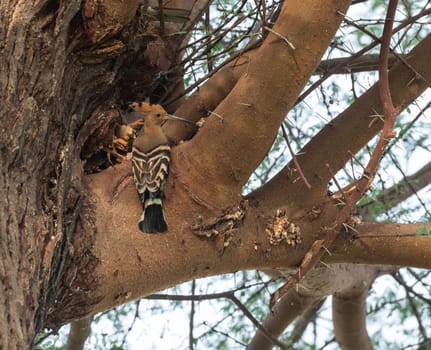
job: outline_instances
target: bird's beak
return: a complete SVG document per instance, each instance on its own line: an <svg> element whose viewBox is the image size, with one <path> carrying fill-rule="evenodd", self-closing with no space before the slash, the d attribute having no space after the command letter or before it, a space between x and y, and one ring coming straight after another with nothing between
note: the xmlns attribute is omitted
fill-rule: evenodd
<svg viewBox="0 0 431 350"><path fill-rule="evenodd" d="M192 121L184 118L169 114L167 116L168 120L169 119L181 121L191 124L196 125L195 122Z"/></svg>

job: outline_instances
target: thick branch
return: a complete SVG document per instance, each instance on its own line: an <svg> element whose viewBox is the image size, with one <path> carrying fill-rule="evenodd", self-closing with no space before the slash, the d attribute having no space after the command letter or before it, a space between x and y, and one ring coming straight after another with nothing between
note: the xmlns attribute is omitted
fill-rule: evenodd
<svg viewBox="0 0 431 350"><path fill-rule="evenodd" d="M249 60L253 50L243 55L238 59L232 62L221 70L216 73L204 84L176 110L175 115L183 117L196 122L201 118L207 116L209 111L214 110L219 103L228 95L248 66ZM164 128L164 130L169 139L176 142L190 138L191 133L197 131L185 123L171 122L167 122Z"/></svg>
<svg viewBox="0 0 431 350"><path fill-rule="evenodd" d="M301 339L309 324L315 321L319 317L318 313L324 303L326 299L322 299L307 308L295 322L294 326L289 336L289 343L294 344Z"/></svg>
<svg viewBox="0 0 431 350"><path fill-rule="evenodd" d="M316 301L316 297L310 297L301 295L293 289L291 289L274 308L262 323L263 327L276 337L280 336L287 326L306 310L309 307ZM261 331L257 331L251 342L249 344L247 348L249 350L268 350L272 349L273 344Z"/></svg>
<svg viewBox="0 0 431 350"><path fill-rule="evenodd" d="M359 233L354 236L347 234L339 234L335 241L330 255L326 255L323 260L330 263L338 262L342 262L407 266L412 266L430 269L431 255L431 240L428 234L431 228L431 223L404 224L382 223L364 223L355 228Z"/></svg>
<svg viewBox="0 0 431 350"><path fill-rule="evenodd" d="M137 228L137 220L142 212L134 185L128 187L114 197L120 179L130 172L130 164L126 162L120 166L116 166L98 174L87 177L87 187L94 202L95 226L99 228L93 252L101 262L92 275L98 281L89 292L80 293L79 285L67 292L67 302L72 305L86 305L80 298L97 300L94 306L89 305L88 313L94 313L155 292L179 283L196 278L247 269L259 269L298 266L305 252L316 238L319 222L307 223L308 219L304 218L305 222L297 222L301 227L303 242L294 248L287 244L274 245L270 243L265 229L271 219L271 212L261 212L259 208L247 207L245 218L238 228L228 233L221 231L219 236L198 238L189 228L201 220L202 207L191 198L186 188L172 174L166 188L165 211L170 230L167 234L151 235L143 235ZM332 262L350 262L378 264L389 264L431 268L431 239L415 236L416 230L424 225L408 225L380 224L378 225L362 225L358 228L361 233L373 233L372 236L361 235L353 239L351 234L342 233L335 245L331 256L325 257ZM69 316L59 304L57 308L57 314L50 316L58 322L67 321ZM224 234L232 235L226 247ZM163 259L159 258L163 251Z"/></svg>
<svg viewBox="0 0 431 350"><path fill-rule="evenodd" d="M211 116L192 141L183 145L179 151L187 155L182 157L187 168L200 168L202 173L211 174L214 182L211 192L204 195L208 201L226 194L226 187L231 189L230 201L235 198L250 175L267 152L286 113L293 104L309 77L313 73L343 17L336 11L344 12L351 1L335 1L320 3L310 0L305 1L295 0L284 3L282 11L273 30L280 35L270 34L251 59L245 73L232 91L215 110L215 115ZM295 45L296 49L292 49L279 35L286 37ZM206 179L197 178L194 183L205 185ZM274 51L280 54L274 55Z"/></svg>
<svg viewBox="0 0 431 350"><path fill-rule="evenodd" d="M359 214L365 218L372 219L371 206L377 203L383 203L385 209L388 210L399 204L431 183L431 163L428 163L412 175L406 177L398 183L388 188L374 200L364 205L359 208Z"/></svg>
<svg viewBox="0 0 431 350"><path fill-rule="evenodd" d="M69 335L68 336L66 347L66 350L79 350L84 349L84 345L87 339L91 332L91 324L93 319L92 315L79 320L71 322Z"/></svg>
<svg viewBox="0 0 431 350"><path fill-rule="evenodd" d="M379 64L379 55L375 54L371 54L367 55L364 55L357 58L352 62L350 62L350 57L335 58L321 61L318 67L315 72L315 74L324 74L328 71L338 67L332 74L346 74L378 70ZM394 54L390 54L388 58L388 64L390 69L397 62L397 58Z"/></svg>
<svg viewBox="0 0 431 350"><path fill-rule="evenodd" d="M313 187L313 193L318 197L317 188L321 191L320 195L325 195L331 175L324 167L327 162L334 173L343 167L348 160L371 140L381 129L383 125L377 116L382 114L382 110L377 83L365 93L348 108L319 132L299 153L298 159L302 170ZM416 99L428 86L427 82L431 80L431 71L426 68L431 58L431 35L427 35L409 54L408 63L416 70L414 71L400 62L389 71L389 79L392 99L396 109L404 109ZM304 197L304 205L305 200L316 203L316 197L309 196L306 187L299 181L293 184L291 176L292 172L292 164L289 164L268 183L254 193L250 197L261 201L266 198L271 199L268 204L275 208L286 204L286 199ZM420 78L415 71L419 72L427 81ZM285 197L278 196L280 192L285 193Z"/></svg>
<svg viewBox="0 0 431 350"><path fill-rule="evenodd" d="M230 92L240 77L246 70L250 61L250 57L257 51L254 49L248 51L209 78L207 82L200 87L194 94L185 101L174 114L197 122L200 118L208 116L209 112L214 110L217 106ZM336 67L341 67L332 74L341 74L377 70L379 60L378 55L370 55L360 56L350 64L349 58L338 58L321 61L319 65L313 74L322 74L327 71ZM166 133L170 139L176 142L190 138L190 136L195 130L187 124L182 123L168 122L164 128ZM398 61L394 55L389 55L389 66L391 67Z"/></svg>
<svg viewBox="0 0 431 350"><path fill-rule="evenodd" d="M325 264L318 264L307 274L298 283L294 288L288 289L286 294L282 298L274 307L273 311L267 317L263 324L271 333L278 336L288 324L296 318L299 314L303 312L303 302L316 302L330 295L339 295L345 297L356 295L361 291L368 288L377 277L383 274L395 271L391 267L372 265L334 264L329 267ZM268 346L269 342L258 333L257 332L251 344L256 344L256 349L261 349L264 345ZM288 278L298 270L296 269L279 269L278 274L282 273L283 277ZM271 276L275 277L274 271L267 271ZM352 320L352 322L362 322L359 320Z"/></svg>
<svg viewBox="0 0 431 350"><path fill-rule="evenodd" d="M314 242L302 261L297 273L272 295L270 305L272 305L290 288L295 284L312 268L313 268L324 254L330 248L340 229L355 209L356 202L361 198L370 187L387 144L394 135L393 126L400 109L395 109L393 105L389 87L387 68L387 60L394 16L396 8L397 0L390 0L384 27L384 31L380 53L379 78L379 85L380 99L383 106L384 116L384 121L383 130L366 166L360 179L356 181L355 191L351 192L348 199L344 194L345 205L336 216L328 229L322 230L324 236ZM343 194L343 190L338 183L328 162L324 164L339 190ZM302 178L305 178L302 171L299 167L296 158L294 158L294 163ZM307 188L311 188L310 183L306 182Z"/></svg>
<svg viewBox="0 0 431 350"><path fill-rule="evenodd" d="M363 288L353 293L347 295L337 294L333 296L333 314L334 330L336 339L342 350L372 350L373 348L366 329L366 299L369 285L364 285Z"/></svg>

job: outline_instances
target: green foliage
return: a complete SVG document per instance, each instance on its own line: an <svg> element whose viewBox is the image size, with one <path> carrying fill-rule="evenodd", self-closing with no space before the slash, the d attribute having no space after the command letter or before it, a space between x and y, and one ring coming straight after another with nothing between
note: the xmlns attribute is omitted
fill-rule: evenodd
<svg viewBox="0 0 431 350"><path fill-rule="evenodd" d="M416 231L416 235L419 236L425 236L429 238L431 238L431 233L429 229L430 228L423 226L425 227L420 228Z"/></svg>
<svg viewBox="0 0 431 350"><path fill-rule="evenodd" d="M34 341L35 345L35 350L64 350L65 348L65 337L61 343L61 345L57 345L57 341L58 336L54 335L50 332L43 332L37 334Z"/></svg>

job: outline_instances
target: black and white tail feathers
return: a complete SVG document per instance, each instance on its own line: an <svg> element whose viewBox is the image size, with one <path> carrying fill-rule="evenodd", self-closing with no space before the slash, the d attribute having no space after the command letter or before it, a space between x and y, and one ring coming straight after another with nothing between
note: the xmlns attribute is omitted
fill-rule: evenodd
<svg viewBox="0 0 431 350"><path fill-rule="evenodd" d="M161 201L157 204L150 204L146 203L143 213L140 220L138 224L139 229L143 232L147 233L166 232L167 230L167 225L166 221L164 217L163 209Z"/></svg>
<svg viewBox="0 0 431 350"><path fill-rule="evenodd" d="M144 152L136 146L133 146L132 153L132 166L136 187L143 206L143 213L138 225L141 232L150 233L164 232L168 229L162 206L163 186L168 176L171 150L169 145L164 144L156 147L150 151Z"/></svg>

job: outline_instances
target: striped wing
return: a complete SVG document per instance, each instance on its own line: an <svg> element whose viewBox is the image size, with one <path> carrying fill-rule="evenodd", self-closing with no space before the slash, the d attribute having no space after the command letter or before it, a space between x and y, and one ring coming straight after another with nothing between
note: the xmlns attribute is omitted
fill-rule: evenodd
<svg viewBox="0 0 431 350"><path fill-rule="evenodd" d="M171 152L170 145L161 145L148 152L144 152L135 146L133 146L132 153L132 167L136 186L140 196L145 196L145 192L148 191L149 198L160 197L163 186L168 175ZM143 201L147 198L140 198Z"/></svg>

